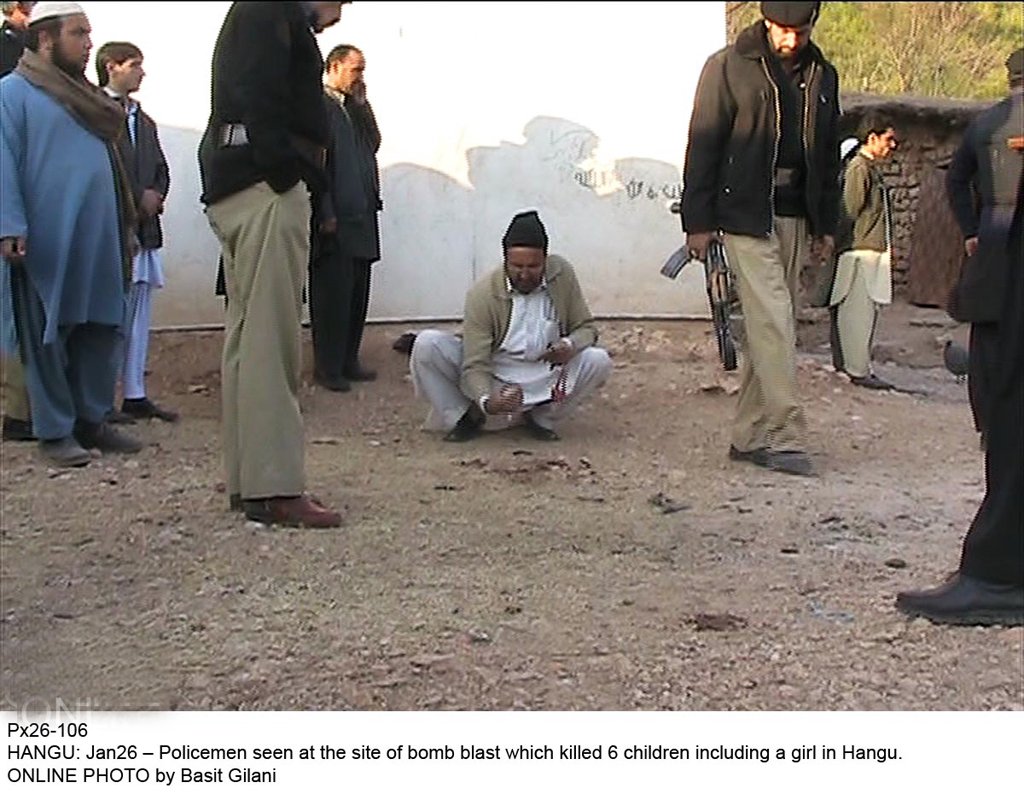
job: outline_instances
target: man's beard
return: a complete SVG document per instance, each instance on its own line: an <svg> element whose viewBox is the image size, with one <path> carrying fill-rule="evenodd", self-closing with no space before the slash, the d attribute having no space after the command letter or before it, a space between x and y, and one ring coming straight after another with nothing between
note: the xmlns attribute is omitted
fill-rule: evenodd
<svg viewBox="0 0 1024 794"><path fill-rule="evenodd" d="M64 55L59 46L55 46L52 53L53 64L74 79L82 81L85 80L85 67L79 62L68 58Z"/></svg>

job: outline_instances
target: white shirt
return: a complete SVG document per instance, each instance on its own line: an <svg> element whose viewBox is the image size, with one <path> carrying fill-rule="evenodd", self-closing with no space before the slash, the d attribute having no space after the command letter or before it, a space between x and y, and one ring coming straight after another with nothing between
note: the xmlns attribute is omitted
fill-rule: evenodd
<svg viewBox="0 0 1024 794"><path fill-rule="evenodd" d="M499 381L522 386L524 407L535 405L552 400L552 390L562 373L562 367L539 359L560 337L560 326L557 314L545 279L533 293L524 294L514 290L506 279L506 286L511 296L512 306L509 326L504 339L492 359L494 377Z"/></svg>

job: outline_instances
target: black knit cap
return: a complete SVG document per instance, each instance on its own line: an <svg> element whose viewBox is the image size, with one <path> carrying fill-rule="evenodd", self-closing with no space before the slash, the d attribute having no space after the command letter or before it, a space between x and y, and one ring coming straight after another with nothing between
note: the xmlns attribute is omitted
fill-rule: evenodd
<svg viewBox="0 0 1024 794"><path fill-rule="evenodd" d="M1006 66L1008 73L1009 79L1014 80L1024 78L1024 48L1019 48L1010 55L1006 62Z"/></svg>
<svg viewBox="0 0 1024 794"><path fill-rule="evenodd" d="M502 242L504 252L513 247L523 247L540 249L546 252L548 247L548 238L545 228L536 211L526 211L514 216L503 238Z"/></svg>
<svg viewBox="0 0 1024 794"><path fill-rule="evenodd" d="M785 27L802 27L816 21L820 7L820 2L761 2L761 14L765 19Z"/></svg>

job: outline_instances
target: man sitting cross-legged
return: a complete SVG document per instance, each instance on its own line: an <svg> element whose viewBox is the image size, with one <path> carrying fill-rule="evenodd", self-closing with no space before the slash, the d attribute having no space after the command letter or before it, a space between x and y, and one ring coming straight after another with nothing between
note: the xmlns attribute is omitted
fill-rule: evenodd
<svg viewBox="0 0 1024 794"><path fill-rule="evenodd" d="M417 335L409 363L416 392L432 405L426 428L448 430L445 441L466 442L481 433L488 416L520 416L532 436L547 441L559 440L554 428L609 377L613 363L605 350L595 347L597 330L573 269L563 257L547 255L548 236L536 211L515 215L503 239L505 263L473 286L466 297L462 337L433 329Z"/></svg>

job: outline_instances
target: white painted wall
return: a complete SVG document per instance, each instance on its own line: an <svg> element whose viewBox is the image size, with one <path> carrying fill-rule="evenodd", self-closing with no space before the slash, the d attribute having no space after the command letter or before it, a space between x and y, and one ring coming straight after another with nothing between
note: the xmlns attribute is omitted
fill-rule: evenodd
<svg viewBox="0 0 1024 794"><path fill-rule="evenodd" d="M702 274L690 267L676 284L657 274L662 263L682 241L677 218L666 211L678 185L693 94L703 61L725 40L724 3L357 2L345 8L342 22L319 37L323 53L343 41L361 46L368 59L367 82L384 138L380 158L385 206L382 218L383 260L376 266L371 318L459 316L466 287L500 261L500 239L513 212L537 207L549 230L553 248L575 262L594 311L600 314L705 315ZM147 76L138 97L159 124L173 175L166 217L168 285L156 301L157 325L220 322L223 305L212 295L218 252L201 210L196 150L209 110L209 63L228 2L86 3L96 47L109 39L132 40L144 50Z"/></svg>

